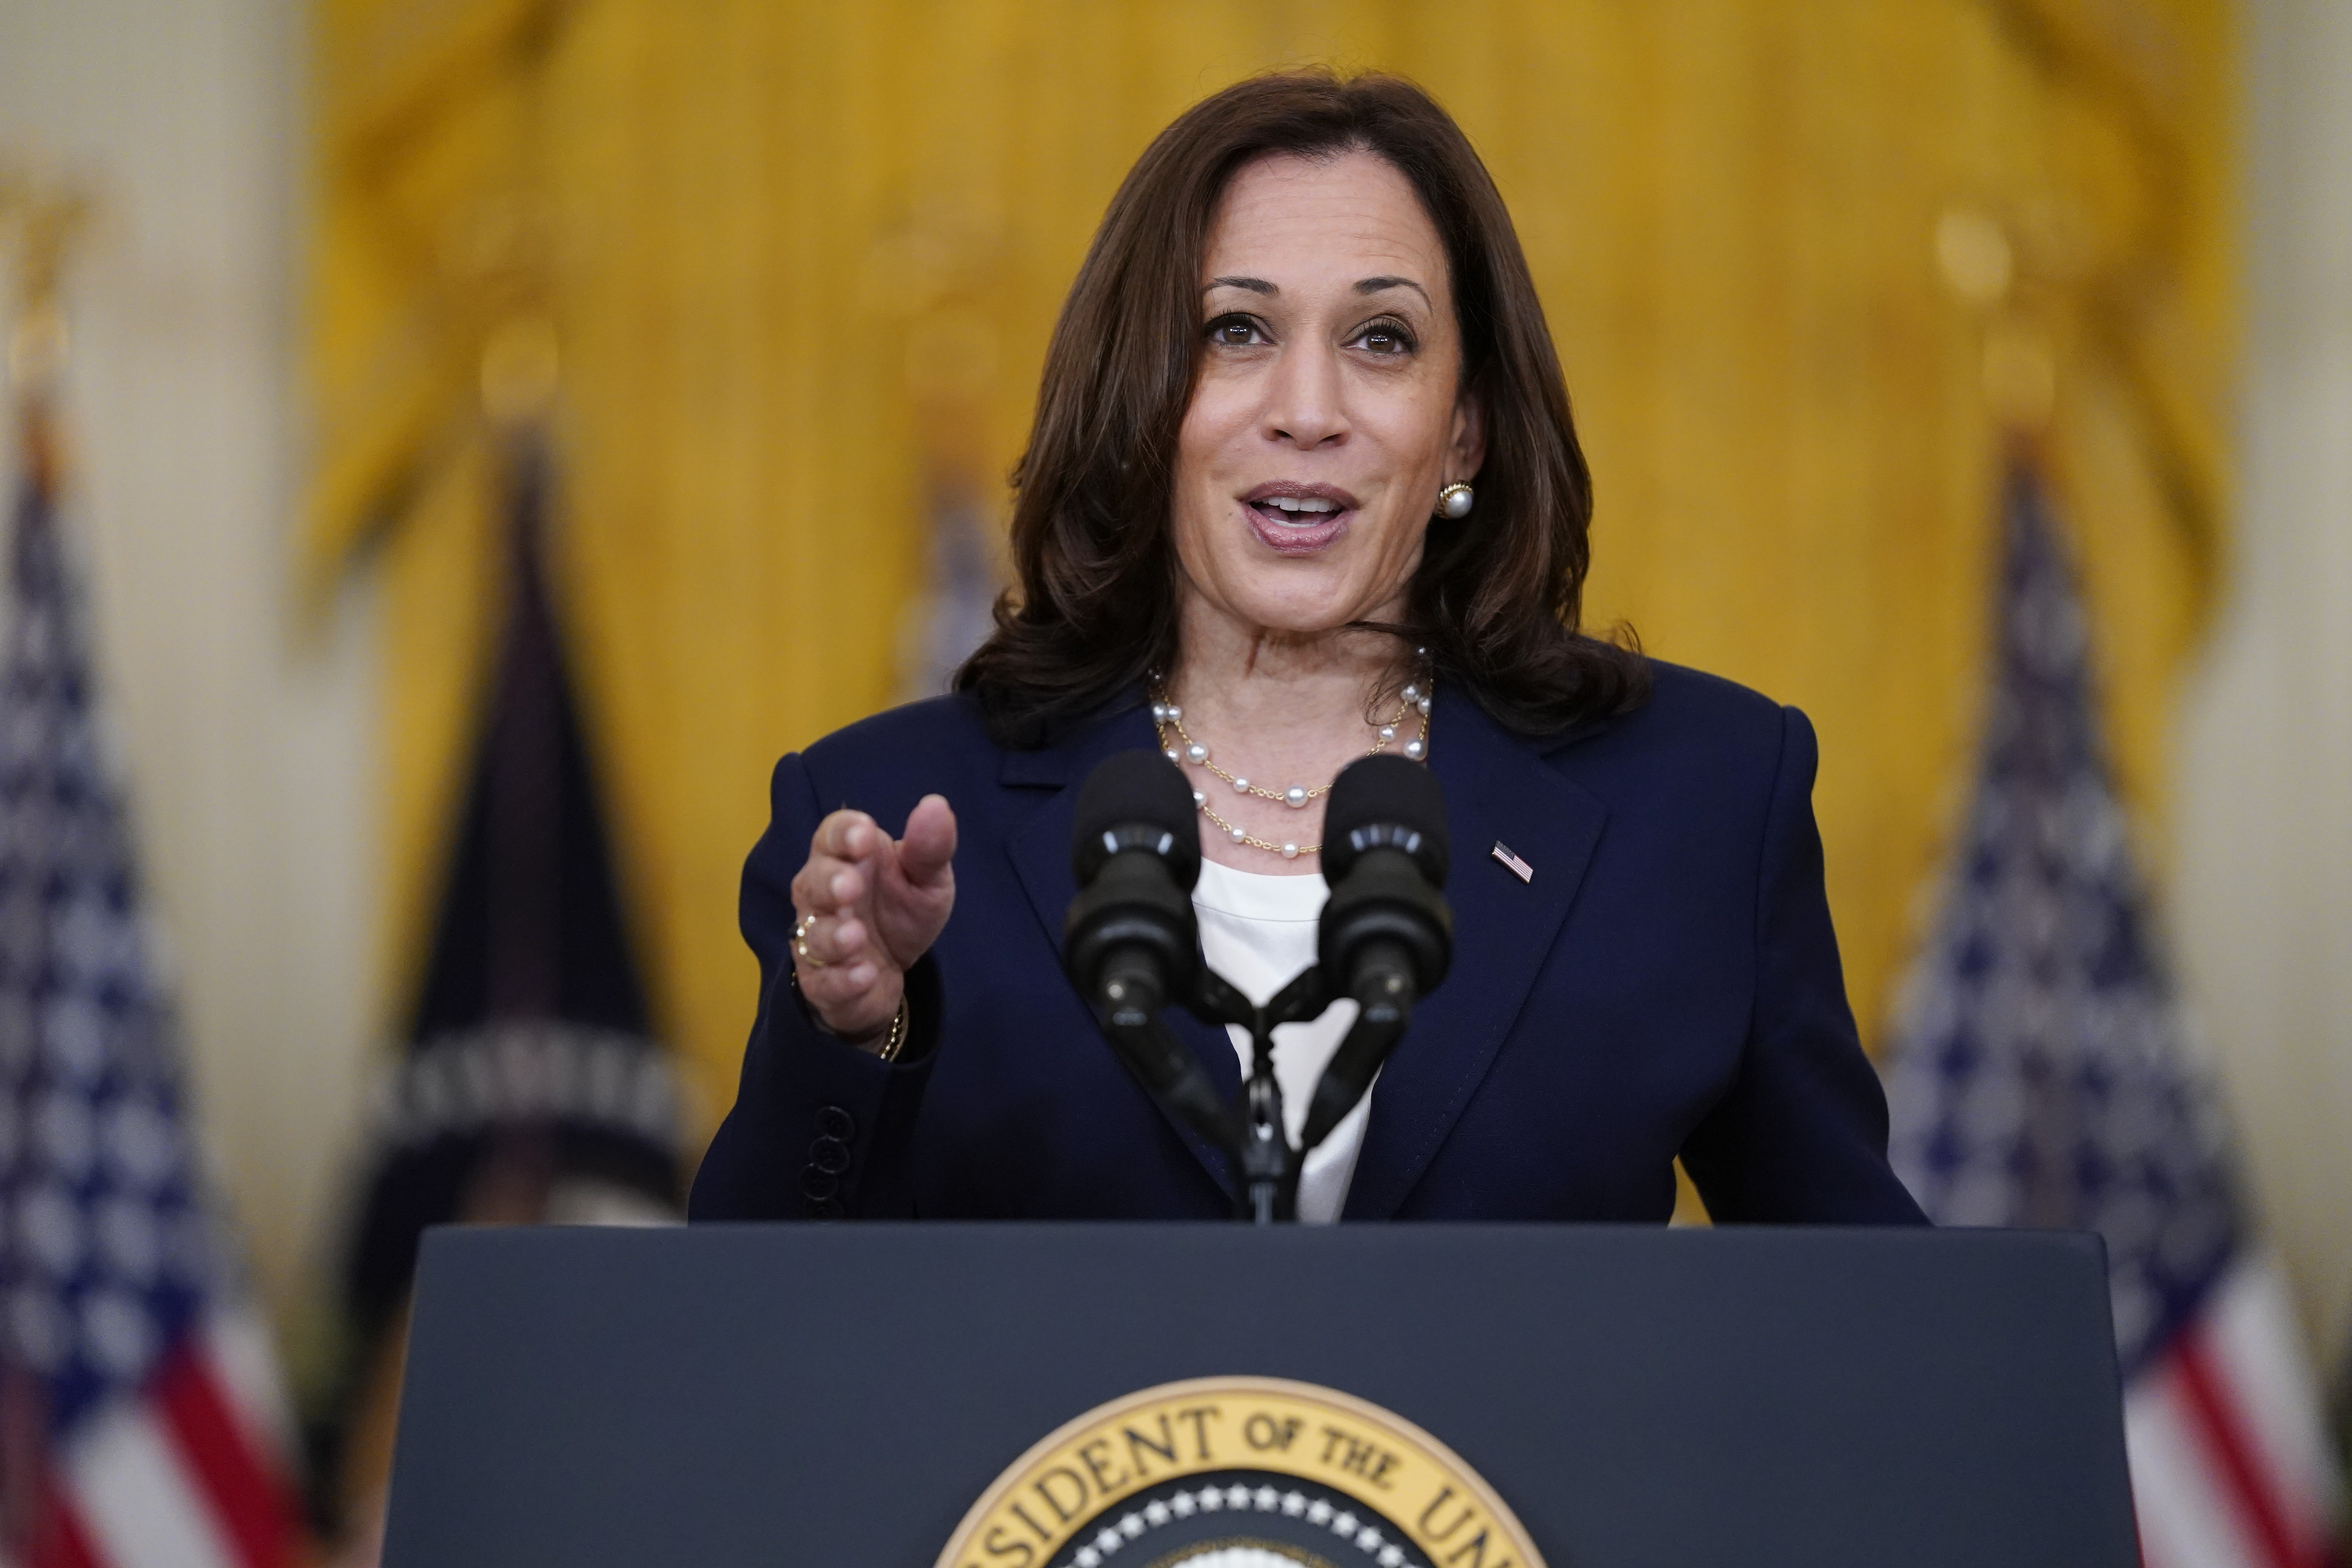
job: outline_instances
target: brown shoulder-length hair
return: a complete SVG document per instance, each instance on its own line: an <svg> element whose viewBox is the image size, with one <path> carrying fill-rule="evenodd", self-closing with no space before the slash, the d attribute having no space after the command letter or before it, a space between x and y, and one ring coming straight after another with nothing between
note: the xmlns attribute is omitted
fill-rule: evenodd
<svg viewBox="0 0 2352 1568"><path fill-rule="evenodd" d="M1487 447L1468 520L1433 521L1399 632L1427 647L1437 670L1513 731L1543 735L1637 705L1648 693L1648 669L1637 651L1578 632L1592 494L1554 346L1508 212L1485 166L1453 119L1416 85L1392 76L1301 72L1264 76L1232 86L1193 107L1156 137L1116 194L1066 300L1046 355L1029 447L1015 470L1011 545L1017 583L997 603L994 632L958 672L957 689L974 694L1001 744L1034 747L1175 660L1178 626L1171 500L1178 435L1194 384L1201 353L1200 268L1223 192L1241 166L1268 154L1327 156L1364 149L1391 163L1412 184L1445 247L1463 347L1463 391L1484 409Z"/></svg>

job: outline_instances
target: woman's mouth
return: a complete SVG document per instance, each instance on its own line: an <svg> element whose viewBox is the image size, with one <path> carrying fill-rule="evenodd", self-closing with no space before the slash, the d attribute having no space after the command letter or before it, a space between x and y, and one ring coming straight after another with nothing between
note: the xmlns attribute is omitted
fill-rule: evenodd
<svg viewBox="0 0 2352 1568"><path fill-rule="evenodd" d="M1272 550L1286 554L1309 553L1326 548L1343 535L1358 507L1355 499L1342 490L1321 485L1306 486L1278 483L1261 486L1241 498L1256 536Z"/></svg>

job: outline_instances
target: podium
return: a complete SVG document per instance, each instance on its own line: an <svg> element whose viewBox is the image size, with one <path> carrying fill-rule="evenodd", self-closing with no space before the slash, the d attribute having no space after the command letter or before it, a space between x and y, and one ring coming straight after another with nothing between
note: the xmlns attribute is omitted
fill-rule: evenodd
<svg viewBox="0 0 2352 1568"><path fill-rule="evenodd" d="M1515 1539L1551 1568L1683 1564L2137 1568L2103 1254L2095 1237L2053 1233L1412 1226L877 1225L435 1231L422 1251L383 1558L390 1568L802 1564L929 1568L962 1531L956 1568L1119 1568L1296 1563L1346 1568L1524 1568Z"/></svg>

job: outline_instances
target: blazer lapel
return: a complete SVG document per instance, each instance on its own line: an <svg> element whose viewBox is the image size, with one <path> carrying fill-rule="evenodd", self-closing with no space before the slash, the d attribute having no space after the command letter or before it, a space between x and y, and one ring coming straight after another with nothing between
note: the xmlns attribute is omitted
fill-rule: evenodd
<svg viewBox="0 0 2352 1568"><path fill-rule="evenodd" d="M1467 699L1459 696L1439 710L1432 737L1431 765L1444 791L1453 862L1446 889L1454 919L1454 953L1446 980L1416 1008L1411 1029L1385 1066L1373 1092L1370 1122L1344 1212L1347 1218L1391 1218L1419 1179L1486 1074L1552 947L1601 833L1607 807L1546 763L1534 743L1511 736ZM1492 854L1499 842L1533 871L1525 881Z"/></svg>
<svg viewBox="0 0 2352 1568"><path fill-rule="evenodd" d="M1139 705L1089 726L1057 748L1006 752L999 781L1013 787L1050 787L1055 792L1006 837L1006 852L1055 952L1060 952L1065 914L1077 889L1069 861L1078 786L1096 764L1117 751L1152 748L1154 735L1148 717ZM1237 1103L1242 1085L1237 1056L1225 1031L1204 1025L1180 1008L1170 1008L1165 1019L1174 1032L1201 1059L1228 1103ZM1151 1100L1220 1186L1230 1195L1235 1189L1227 1154ZM1108 1054L1112 1047L1097 1036L1096 1043Z"/></svg>

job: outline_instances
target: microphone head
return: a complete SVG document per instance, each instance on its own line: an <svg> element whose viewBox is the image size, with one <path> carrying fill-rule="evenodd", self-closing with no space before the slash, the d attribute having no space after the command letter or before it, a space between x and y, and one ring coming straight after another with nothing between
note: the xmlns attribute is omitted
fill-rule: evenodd
<svg viewBox="0 0 2352 1568"><path fill-rule="evenodd" d="M1145 849L1163 858L1180 889L1189 893L1197 881L1201 858L1196 806L1191 787L1181 770L1158 751L1134 750L1113 754L1096 767L1084 782L1076 803L1072 847L1073 868L1079 886L1087 887L1112 855L1129 849Z"/></svg>
<svg viewBox="0 0 2352 1568"><path fill-rule="evenodd" d="M1348 875L1363 851L1381 847L1399 848L1412 858L1433 888L1443 888L1450 865L1444 798L1438 783L1426 767L1390 753L1361 758L1339 772L1327 799L1321 852L1325 879L1334 887Z"/></svg>

